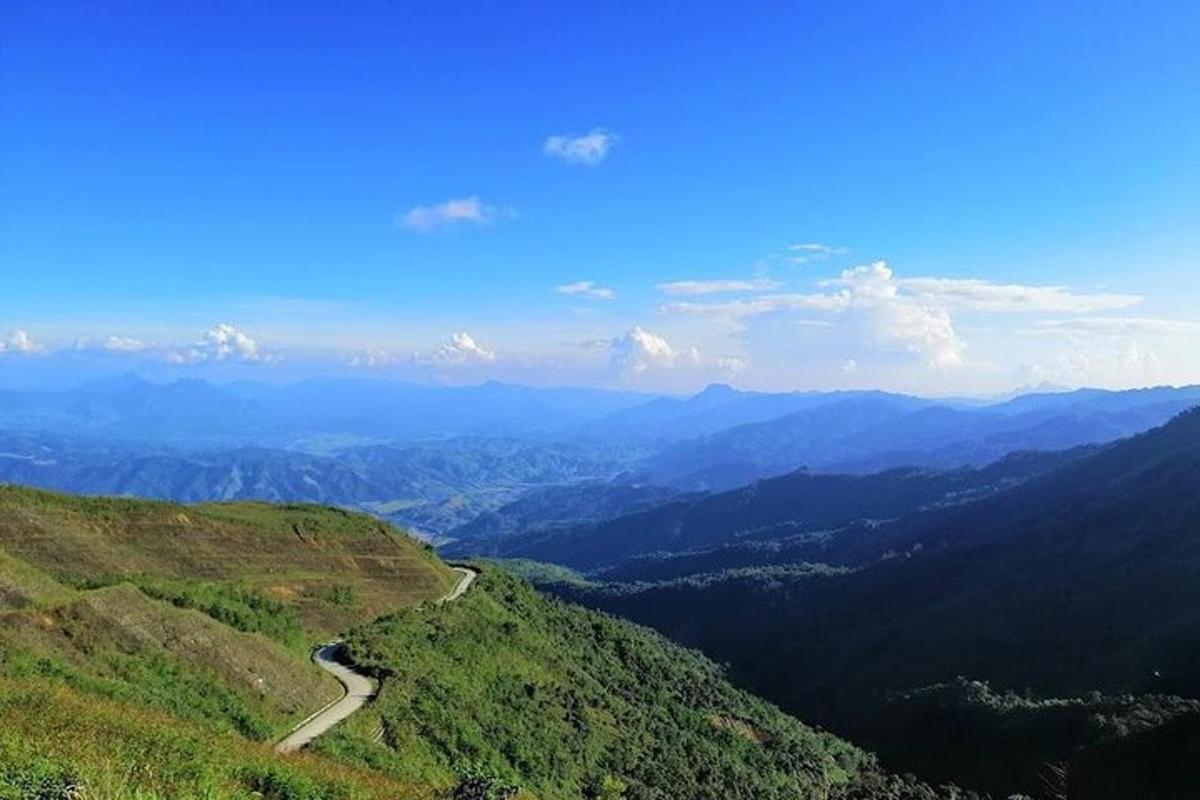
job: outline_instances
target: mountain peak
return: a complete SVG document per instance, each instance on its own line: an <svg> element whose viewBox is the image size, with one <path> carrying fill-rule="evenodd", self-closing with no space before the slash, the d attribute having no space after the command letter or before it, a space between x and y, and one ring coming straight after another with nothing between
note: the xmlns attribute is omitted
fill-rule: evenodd
<svg viewBox="0 0 1200 800"><path fill-rule="evenodd" d="M693 397L715 398L731 396L741 394L738 390L726 383L711 383Z"/></svg>

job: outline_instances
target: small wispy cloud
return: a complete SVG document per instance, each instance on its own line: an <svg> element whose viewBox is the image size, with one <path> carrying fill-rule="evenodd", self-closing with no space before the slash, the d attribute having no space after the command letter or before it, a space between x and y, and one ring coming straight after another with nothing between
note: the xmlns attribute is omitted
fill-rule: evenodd
<svg viewBox="0 0 1200 800"><path fill-rule="evenodd" d="M1173 319L1135 317L1083 317L1079 318L1041 321L1019 332L1025 335L1074 335L1087 336L1106 335L1124 337L1139 335L1169 335L1191 337L1200 336L1200 321Z"/></svg>
<svg viewBox="0 0 1200 800"><path fill-rule="evenodd" d="M120 352L125 353L142 351L148 349L148 345L140 340L129 337L116 336L114 335L106 338L101 345L102 349L112 352Z"/></svg>
<svg viewBox="0 0 1200 800"><path fill-rule="evenodd" d="M999 284L979 279L963 279L932 277L918 277L896 280L898 287L922 301L960 310L996 312L1040 312L1087 313L1132 307L1144 301L1141 296L1106 292L1078 292L1062 286L1040 286L1013 284Z"/></svg>
<svg viewBox="0 0 1200 800"><path fill-rule="evenodd" d="M346 364L351 367L371 369L389 366L397 363L397 359L385 349L379 348L369 348L360 352L351 354L346 360Z"/></svg>
<svg viewBox="0 0 1200 800"><path fill-rule="evenodd" d="M440 203L416 206L403 213L398 220L401 225L411 231L418 233L427 233L450 228L465 224L478 226L489 225L506 216L512 216L512 212L483 203L475 195L463 198L451 199Z"/></svg>
<svg viewBox="0 0 1200 800"><path fill-rule="evenodd" d="M603 300L611 300L615 298L616 294L612 288L602 286L593 281L585 280L560 285L554 288L557 293Z"/></svg>
<svg viewBox="0 0 1200 800"><path fill-rule="evenodd" d="M788 254L784 257L785 261L794 264L801 264L817 262L826 260L833 256L847 254L850 250L843 246L838 246L817 242L807 242L789 245L786 249Z"/></svg>
<svg viewBox="0 0 1200 800"><path fill-rule="evenodd" d="M596 165L603 161L618 138L615 134L600 128L596 128L583 135L551 135L543 142L543 154L549 157L556 158L568 163L591 165Z"/></svg>
<svg viewBox="0 0 1200 800"><path fill-rule="evenodd" d="M756 278L748 280L726 280L722 279L704 280L688 280L659 283L656 288L664 293L672 295L706 295L724 293L749 292L764 292L778 289L782 284L778 281L767 278Z"/></svg>

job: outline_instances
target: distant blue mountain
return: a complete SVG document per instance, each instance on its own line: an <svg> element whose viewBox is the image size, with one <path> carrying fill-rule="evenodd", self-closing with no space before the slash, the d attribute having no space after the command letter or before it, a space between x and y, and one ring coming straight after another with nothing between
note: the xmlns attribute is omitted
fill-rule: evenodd
<svg viewBox="0 0 1200 800"><path fill-rule="evenodd" d="M523 387L492 382L474 386L440 387L382 381L347 379L316 379L288 385L241 383L219 386L193 379L160 384L129 375L90 382L66 391L0 392L0 429L81 434L112 439L209 447L244 445L290 446L309 438L338 436L381 441L396 439L462 435L521 436L563 435L581 429L586 423L647 401L648 395L591 389Z"/></svg>
<svg viewBox="0 0 1200 800"><path fill-rule="evenodd" d="M782 417L729 427L670 444L646 462L638 477L648 482L690 489L725 489L804 467L817 471L863 473L909 465L945 468L986 464L1019 450L1054 450L1110 441L1155 427L1200 402L1200 387L1163 388L1117 392L1096 390L1022 396L999 404L971 406L941 403L885 393L839 393L797 396L796 404L804 406Z"/></svg>

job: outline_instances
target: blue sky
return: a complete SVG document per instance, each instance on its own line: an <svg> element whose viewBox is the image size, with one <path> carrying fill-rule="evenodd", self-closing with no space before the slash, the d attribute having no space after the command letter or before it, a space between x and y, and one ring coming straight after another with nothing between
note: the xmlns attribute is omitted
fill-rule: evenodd
<svg viewBox="0 0 1200 800"><path fill-rule="evenodd" d="M137 369L173 374L276 378L345 371L436 381L510 380L688 390L715 379L767 389L871 386L929 393L990 393L1039 382L1119 386L1200 381L1200 135L1200 9L1190 3L353 3L353 14L327 3L8 3L5 7L0 120L0 373Z"/></svg>

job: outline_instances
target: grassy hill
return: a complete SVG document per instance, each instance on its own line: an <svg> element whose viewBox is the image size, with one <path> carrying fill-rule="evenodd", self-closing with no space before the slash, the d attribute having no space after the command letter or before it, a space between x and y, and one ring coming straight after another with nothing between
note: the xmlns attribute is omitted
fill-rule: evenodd
<svg viewBox="0 0 1200 800"><path fill-rule="evenodd" d="M75 497L0 486L0 797L137 799L266 797L281 800L560 798L564 800L702 798L933 798L949 796L882 772L871 755L734 688L713 663L633 625L545 598L519 579L489 567L468 594L450 604L427 603L452 585L454 574L424 547L373 518L315 507L232 504L189 506L117 499ZM310 646L335 631L348 631L350 657L382 680L378 699L304 753L287 757L272 753L268 744L340 691L308 658Z"/></svg>
<svg viewBox="0 0 1200 800"><path fill-rule="evenodd" d="M72 496L12 486L0 486L0 549L69 583L88 587L144 575L173 600L183 595L249 593L273 600L295 615L306 632L322 637L390 610L444 594L456 578L432 553L391 526L361 514L308 505L273 505L247 502L189 505L116 498Z"/></svg>
<svg viewBox="0 0 1200 800"><path fill-rule="evenodd" d="M432 796L425 785L408 783L309 753L282 760L269 746L213 730L203 723L184 721L171 714L95 696L89 692L36 680L0 678L0 798L11 800L197 800L274 798L278 800L423 800Z"/></svg>
<svg viewBox="0 0 1200 800"><path fill-rule="evenodd" d="M439 596L453 583L454 574L418 543L370 518L317 507L273 507L255 504L189 506L117 499L74 497L14 487L0 487L0 730L0 797L71 797L69 786L83 785L91 797L252 797L257 790L270 797L416 797L411 786L335 765L282 763L266 745L320 706L342 694L337 682L310 662L311 644L375 614ZM190 752L191 766L177 762Z"/></svg>

